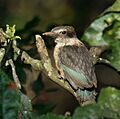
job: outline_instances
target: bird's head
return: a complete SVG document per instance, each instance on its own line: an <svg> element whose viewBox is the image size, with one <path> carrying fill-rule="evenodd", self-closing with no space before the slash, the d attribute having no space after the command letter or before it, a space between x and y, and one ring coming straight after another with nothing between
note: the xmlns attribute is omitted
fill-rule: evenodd
<svg viewBox="0 0 120 119"><path fill-rule="evenodd" d="M76 38L76 34L74 28L71 26L59 26L54 28L49 32L42 33L44 34L42 35L50 36L54 38L55 38L55 42L58 43L64 43L68 41L68 39L72 38Z"/></svg>

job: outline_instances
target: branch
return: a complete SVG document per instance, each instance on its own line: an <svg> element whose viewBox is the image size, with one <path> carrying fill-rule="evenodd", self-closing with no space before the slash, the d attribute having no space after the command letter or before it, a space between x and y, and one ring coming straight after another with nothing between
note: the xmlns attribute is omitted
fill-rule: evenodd
<svg viewBox="0 0 120 119"><path fill-rule="evenodd" d="M75 92L74 91L66 81L59 79L59 75L57 71L52 67L50 58L49 57L45 44L41 36L40 35L36 35L36 44L38 51L39 54L41 58L41 60L34 59L32 58L24 51L21 53L21 60L26 64L30 64L33 68L37 70L42 71L54 82L61 86L67 90L76 97L77 100L77 96ZM15 53L16 52L20 52L20 49L16 46L14 46Z"/></svg>
<svg viewBox="0 0 120 119"><path fill-rule="evenodd" d="M95 64L100 60L102 59L99 59L100 54L105 51L105 50L109 48L107 45L105 46L95 46L91 47L89 51L91 56L92 56L93 65L94 64Z"/></svg>
<svg viewBox="0 0 120 119"><path fill-rule="evenodd" d="M3 65L1 63L5 54L5 48L0 48L0 67Z"/></svg>
<svg viewBox="0 0 120 119"><path fill-rule="evenodd" d="M31 58L25 51L23 51L21 56L21 60L26 64L30 64L34 69L42 71L40 70L44 70L43 69L42 61L35 59Z"/></svg>
<svg viewBox="0 0 120 119"><path fill-rule="evenodd" d="M63 88L67 90L71 93L76 97L76 93L74 91L66 81L59 79L59 75L55 68L52 67L50 58L47 51L44 41L40 35L36 35L36 44L38 52L41 58L42 63L46 73L52 81L63 87Z"/></svg>
<svg viewBox="0 0 120 119"><path fill-rule="evenodd" d="M15 66L12 60L13 59L9 59L7 62L9 63L12 69L12 72L13 78L18 89L21 89L21 87L19 79L16 73Z"/></svg>
<svg viewBox="0 0 120 119"><path fill-rule="evenodd" d="M41 71L43 71L51 80L65 89L73 95L74 95L80 104L82 104L81 99L81 98L78 93L80 92L75 92L69 84L68 82L63 80L59 78L59 75L56 69L54 68L53 67L51 63L51 60L48 54L47 48L46 47L44 41L40 35L36 35L35 38L36 36L36 44L38 52L41 58L41 60L34 59L29 56L24 50L21 55L21 59L22 59L24 63L29 64L35 69ZM17 52L18 50L18 53L20 49L15 46L16 48L13 49ZM87 105L89 102L89 104L94 102L94 100L86 103Z"/></svg>

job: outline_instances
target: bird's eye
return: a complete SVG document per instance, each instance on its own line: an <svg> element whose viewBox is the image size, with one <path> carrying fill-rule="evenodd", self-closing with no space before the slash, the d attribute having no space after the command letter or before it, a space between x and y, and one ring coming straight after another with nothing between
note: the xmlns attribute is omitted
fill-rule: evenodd
<svg viewBox="0 0 120 119"><path fill-rule="evenodd" d="M60 33L65 34L66 34L66 31L63 31Z"/></svg>

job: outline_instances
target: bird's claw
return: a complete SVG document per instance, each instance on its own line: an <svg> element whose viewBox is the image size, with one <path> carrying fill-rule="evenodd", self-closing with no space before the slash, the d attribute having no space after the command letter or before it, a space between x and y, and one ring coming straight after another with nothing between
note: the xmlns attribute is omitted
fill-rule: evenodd
<svg viewBox="0 0 120 119"><path fill-rule="evenodd" d="M58 77L58 78L63 80L63 77L59 76Z"/></svg>

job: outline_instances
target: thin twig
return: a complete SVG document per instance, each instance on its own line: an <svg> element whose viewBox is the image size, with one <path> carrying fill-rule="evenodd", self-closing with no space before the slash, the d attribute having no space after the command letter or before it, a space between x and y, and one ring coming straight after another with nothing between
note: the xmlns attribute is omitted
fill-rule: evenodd
<svg viewBox="0 0 120 119"><path fill-rule="evenodd" d="M42 71L40 70L43 70L43 66L41 60L34 59L29 56L25 51L23 51L21 56L21 60L26 64L30 64L34 69Z"/></svg>
<svg viewBox="0 0 120 119"><path fill-rule="evenodd" d="M20 89L21 89L21 85L18 77L16 73L15 66L11 58L10 60L9 58L8 62L10 65L12 69L12 72L13 78L17 87Z"/></svg>
<svg viewBox="0 0 120 119"><path fill-rule="evenodd" d="M93 64L96 64L99 59L100 54L105 51L105 50L109 48L108 46L95 46L91 47L89 51L92 58Z"/></svg>

